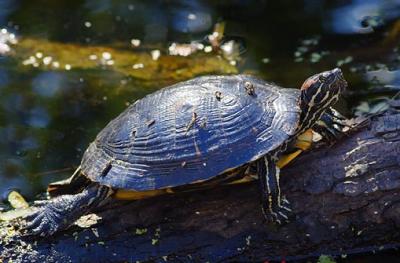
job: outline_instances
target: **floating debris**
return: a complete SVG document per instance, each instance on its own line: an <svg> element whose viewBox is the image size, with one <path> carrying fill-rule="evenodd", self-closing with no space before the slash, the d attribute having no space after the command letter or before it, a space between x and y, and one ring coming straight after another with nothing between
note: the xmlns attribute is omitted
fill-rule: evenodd
<svg viewBox="0 0 400 263"><path fill-rule="evenodd" d="M213 50L212 47L213 46L208 46L204 47L204 52L207 53L211 52Z"/></svg>
<svg viewBox="0 0 400 263"><path fill-rule="evenodd" d="M320 52L315 52L311 53L310 57L310 61L311 63L315 63L319 62L322 58L323 57L329 54L329 52L327 51L322 51Z"/></svg>
<svg viewBox="0 0 400 263"><path fill-rule="evenodd" d="M193 42L189 44L185 44L173 43L168 47L169 55L180 56L188 56L200 50L204 49L204 45L200 43L196 42Z"/></svg>
<svg viewBox="0 0 400 263"><path fill-rule="evenodd" d="M114 60L112 60L112 56L111 53L107 52L103 52L101 55L101 58L100 63L103 65L109 66L114 65ZM95 56L91 57L94 58L94 57Z"/></svg>
<svg viewBox="0 0 400 263"><path fill-rule="evenodd" d="M222 97L222 93L220 91L216 91L215 94L217 100L220 101Z"/></svg>
<svg viewBox="0 0 400 263"><path fill-rule="evenodd" d="M223 22L219 23L216 23L214 26L213 32L209 35L208 34L207 38L210 43L212 47L216 48L216 49L220 47L224 34L225 30L225 23Z"/></svg>
<svg viewBox="0 0 400 263"><path fill-rule="evenodd" d="M0 55L4 55L8 54L12 50L10 45L14 45L18 42L16 38L15 34L9 32L6 28L2 28L0 31Z"/></svg>
<svg viewBox="0 0 400 263"><path fill-rule="evenodd" d="M11 50L10 46L4 43L0 43L0 54L5 54L10 52Z"/></svg>
<svg viewBox="0 0 400 263"><path fill-rule="evenodd" d="M60 67L60 63L56 61L55 60L52 64L53 67L55 68L59 68Z"/></svg>
<svg viewBox="0 0 400 263"><path fill-rule="evenodd" d="M41 59L43 57L43 53L42 52L38 52L34 55L38 58Z"/></svg>
<svg viewBox="0 0 400 263"><path fill-rule="evenodd" d="M320 38L319 36L315 36L308 39L305 39L301 41L301 45L298 47L294 53L294 61L297 62L303 62L306 58L307 54L308 55L308 59L311 63L315 63L319 62L322 58L330 53L329 51L318 51L317 48L318 43L319 45Z"/></svg>
<svg viewBox="0 0 400 263"><path fill-rule="evenodd" d="M262 63L266 64L270 62L270 59L268 58L264 58L260 61L262 61Z"/></svg>
<svg viewBox="0 0 400 263"><path fill-rule="evenodd" d="M187 18L190 20L195 20L197 18L196 14L190 13Z"/></svg>
<svg viewBox="0 0 400 263"><path fill-rule="evenodd" d="M140 63L136 63L138 64L135 64L131 67L134 69L139 69L144 68L144 64Z"/></svg>
<svg viewBox="0 0 400 263"><path fill-rule="evenodd" d="M137 235L143 235L147 233L148 231L148 229L146 228L136 228L135 233Z"/></svg>
<svg viewBox="0 0 400 263"><path fill-rule="evenodd" d="M318 53L314 52L312 54L311 52L310 58L310 62L313 63L319 62L322 56Z"/></svg>
<svg viewBox="0 0 400 263"><path fill-rule="evenodd" d="M43 64L45 65L49 65L52 61L52 57L48 56L47 56L43 58Z"/></svg>
<svg viewBox="0 0 400 263"><path fill-rule="evenodd" d="M339 67L346 64L351 63L353 61L353 57L352 56L348 56L342 60L338 60L337 62L337 66Z"/></svg>
<svg viewBox="0 0 400 263"><path fill-rule="evenodd" d="M246 91L248 95L252 95L251 96L255 94L255 89L252 83L250 82L245 82L244 85Z"/></svg>
<svg viewBox="0 0 400 263"><path fill-rule="evenodd" d="M226 42L222 44L221 43L220 49L222 54L224 58L230 61L234 61L238 59L240 56L241 51L240 50L240 45L237 41L233 40L230 40Z"/></svg>
<svg viewBox="0 0 400 263"><path fill-rule="evenodd" d="M50 66L56 69L60 68L61 65L60 62L53 60L55 59L51 56L46 55L42 52L36 52L35 54L30 56L26 59L22 61L22 65L27 66L31 65L32 66L36 68L40 67L38 66L43 66L48 67ZM70 64L64 64L63 68L68 71L72 69L72 65Z"/></svg>
<svg viewBox="0 0 400 263"><path fill-rule="evenodd" d="M22 64L26 66L27 65L34 65L32 64L36 63L36 58L34 56L30 56L29 58L23 61L22 60Z"/></svg>
<svg viewBox="0 0 400 263"><path fill-rule="evenodd" d="M151 56L153 60L158 60L161 55L161 54L160 50L152 50L151 52Z"/></svg>
<svg viewBox="0 0 400 263"><path fill-rule="evenodd" d="M107 52L103 52L102 54L102 58L105 60L110 60L112 57L111 53Z"/></svg>
<svg viewBox="0 0 400 263"><path fill-rule="evenodd" d="M191 120L186 129L186 133L190 130L196 121L197 117L197 113L195 112L193 112Z"/></svg>
<svg viewBox="0 0 400 263"><path fill-rule="evenodd" d="M141 40L137 39L133 39L131 40L131 44L133 47L137 47L140 46L141 42Z"/></svg>
<svg viewBox="0 0 400 263"><path fill-rule="evenodd" d="M84 25L85 27L90 28L92 26L91 22L87 21L84 23Z"/></svg>

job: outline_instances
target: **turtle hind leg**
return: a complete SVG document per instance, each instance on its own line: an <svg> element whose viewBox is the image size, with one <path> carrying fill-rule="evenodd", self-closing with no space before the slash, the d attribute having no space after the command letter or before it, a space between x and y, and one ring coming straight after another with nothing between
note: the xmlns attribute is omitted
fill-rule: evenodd
<svg viewBox="0 0 400 263"><path fill-rule="evenodd" d="M80 193L73 195L64 195L51 199L44 203L42 203L40 207L32 213L26 216L25 219L27 223L23 230L27 230L27 235L32 235L49 236L61 230L66 229L70 226L83 215L87 214L95 208L99 206L100 203L106 199L113 193L112 189L106 186L102 186L96 183L93 183L86 188Z"/></svg>
<svg viewBox="0 0 400 263"><path fill-rule="evenodd" d="M75 171L71 177L67 179L55 182L49 184L47 190L48 193L51 198L58 196L69 194L74 194L80 192L90 184L91 182L89 179L81 174L81 167L79 166Z"/></svg>
<svg viewBox="0 0 400 263"><path fill-rule="evenodd" d="M289 222L291 217L294 215L291 209L288 201L282 197L279 183L279 179L280 169L276 166L276 161L273 157L269 156L265 156L257 162L257 167L261 188L261 197L263 213L267 220L279 224L281 224Z"/></svg>

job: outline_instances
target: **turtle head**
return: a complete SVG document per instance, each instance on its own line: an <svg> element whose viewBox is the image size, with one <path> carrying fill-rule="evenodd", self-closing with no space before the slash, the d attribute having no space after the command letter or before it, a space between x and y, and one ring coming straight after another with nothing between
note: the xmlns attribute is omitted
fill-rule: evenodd
<svg viewBox="0 0 400 263"><path fill-rule="evenodd" d="M301 87L301 104L302 118L301 116L302 129L311 127L320 117L326 109L337 101L340 95L347 86L347 83L344 78L342 72L339 68L335 68L335 69L317 74L310 77L305 81Z"/></svg>

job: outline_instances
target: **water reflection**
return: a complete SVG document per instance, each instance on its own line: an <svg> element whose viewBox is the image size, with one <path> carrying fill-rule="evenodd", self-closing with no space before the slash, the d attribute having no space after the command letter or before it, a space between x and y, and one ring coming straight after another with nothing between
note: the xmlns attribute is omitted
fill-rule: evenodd
<svg viewBox="0 0 400 263"><path fill-rule="evenodd" d="M52 97L56 95L63 89L68 88L68 84L67 86L65 82L65 77L62 73L56 72L43 72L34 78L32 82L32 89L35 93L36 94L45 97Z"/></svg>
<svg viewBox="0 0 400 263"><path fill-rule="evenodd" d="M400 1L366 0L354 0L350 3L336 8L330 11L331 19L327 20L327 24L333 32L343 34L363 34L373 32L375 27L383 26L385 20L392 20L400 15Z"/></svg>
<svg viewBox="0 0 400 263"><path fill-rule="evenodd" d="M10 80L9 81L9 77L6 70L0 69L0 88L4 87L8 85Z"/></svg>
<svg viewBox="0 0 400 263"><path fill-rule="evenodd" d="M19 1L15 0L4 0L0 1L0 25L8 23L7 22L8 16L15 10L17 6Z"/></svg>
<svg viewBox="0 0 400 263"><path fill-rule="evenodd" d="M37 107L30 109L26 121L29 126L36 128L44 128L49 124L50 120L49 114L48 114L46 109L42 107L38 106Z"/></svg>
<svg viewBox="0 0 400 263"><path fill-rule="evenodd" d="M173 8L171 13L172 19L172 28L178 32L189 33L197 33L204 32L212 28L213 23L211 15L210 9L202 3L198 1L185 1L183 5L178 5Z"/></svg>
<svg viewBox="0 0 400 263"><path fill-rule="evenodd" d="M392 87L396 87L399 91L400 89L400 70L395 70L381 69L379 70L375 70L366 72L365 74L365 78L367 81L376 85L384 86L389 85Z"/></svg>

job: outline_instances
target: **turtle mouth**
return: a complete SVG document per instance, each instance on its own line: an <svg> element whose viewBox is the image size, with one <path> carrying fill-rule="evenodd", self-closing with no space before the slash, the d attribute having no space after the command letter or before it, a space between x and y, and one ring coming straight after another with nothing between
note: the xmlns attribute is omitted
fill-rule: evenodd
<svg viewBox="0 0 400 263"><path fill-rule="evenodd" d="M341 93L345 90L348 85L347 81L344 78L344 76L342 72L339 68L335 68L332 72L334 74L336 81L335 80L337 88L338 86L338 92Z"/></svg>

